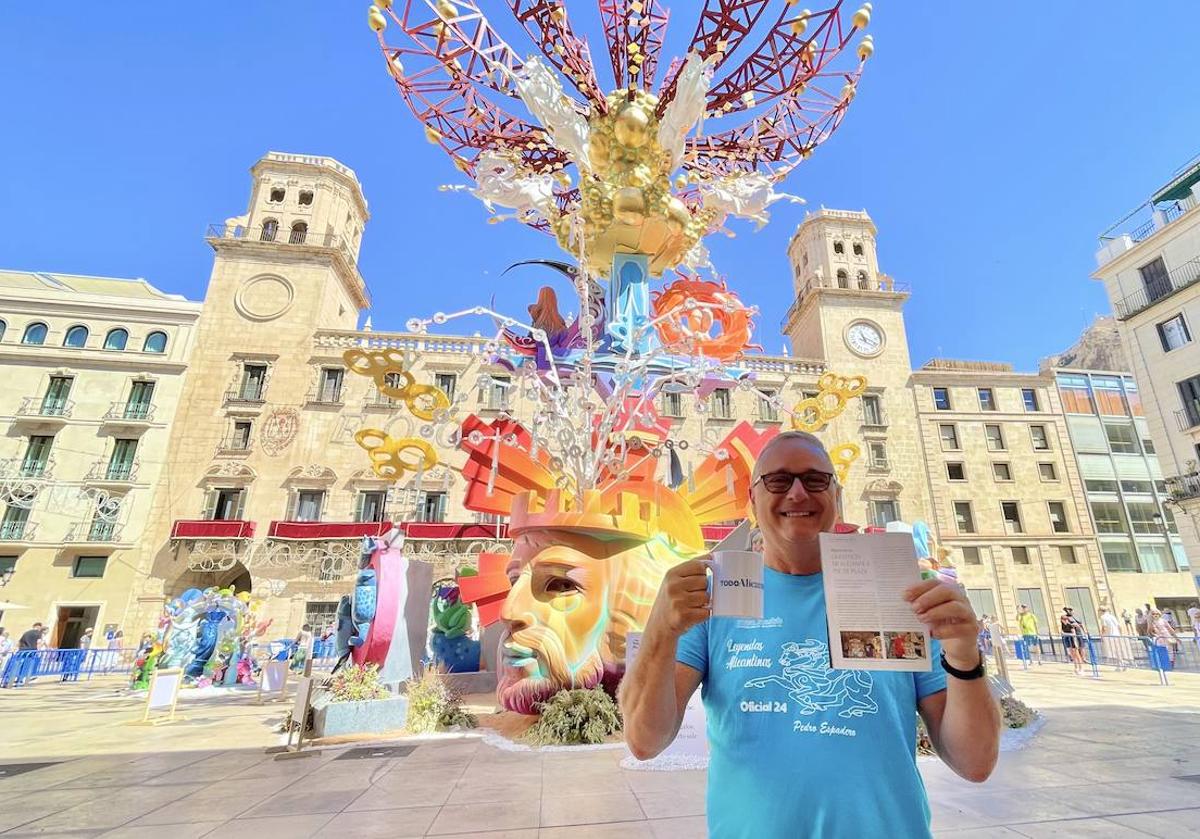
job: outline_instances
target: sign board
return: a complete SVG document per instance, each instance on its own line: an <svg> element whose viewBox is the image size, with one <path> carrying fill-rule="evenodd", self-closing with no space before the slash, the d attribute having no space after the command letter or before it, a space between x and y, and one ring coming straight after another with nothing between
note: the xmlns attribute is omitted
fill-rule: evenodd
<svg viewBox="0 0 1200 839"><path fill-rule="evenodd" d="M285 696L289 672L288 662L282 661L268 660L262 664L259 684L258 701L261 705L265 697L269 697L282 700Z"/></svg>
<svg viewBox="0 0 1200 839"><path fill-rule="evenodd" d="M302 757L317 752L303 753L303 744L308 712L312 696L314 681L314 677L305 675L298 679L297 690L291 714L292 723L289 727L286 745L280 749L276 747L268 748L268 753L280 751L276 759L288 757ZM296 745L292 744L293 733L298 731Z"/></svg>
<svg viewBox="0 0 1200 839"><path fill-rule="evenodd" d="M684 764L694 763L700 765L707 761L709 750L706 732L706 717L700 690L696 690L689 700L679 731L674 740L658 757L642 763L649 765L661 760L669 765L682 757ZM640 648L643 633L630 631L626 637L626 650L625 661L627 674L634 661Z"/></svg>
<svg viewBox="0 0 1200 839"><path fill-rule="evenodd" d="M142 721L154 724L176 721L175 712L179 694L183 681L183 670L179 668L154 670L147 694L146 705Z"/></svg>

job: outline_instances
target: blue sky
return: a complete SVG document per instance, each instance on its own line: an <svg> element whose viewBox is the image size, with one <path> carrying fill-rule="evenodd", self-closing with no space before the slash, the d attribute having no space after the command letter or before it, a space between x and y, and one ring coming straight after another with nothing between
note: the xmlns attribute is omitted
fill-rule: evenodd
<svg viewBox="0 0 1200 839"><path fill-rule="evenodd" d="M164 289L200 299L212 266L204 226L244 211L249 189L248 167L268 149L335 156L358 171L372 210L360 265L373 294L376 329L399 329L412 316L473 305L494 295L505 310L522 313L540 278L534 273L495 279L513 260L560 256L552 240L514 224L486 225L484 208L466 195L439 193L436 186L459 180L448 159L426 141L391 84L365 20L366 3L246 0L222 4L9 4L0 33L2 100L0 204L0 267L142 277ZM1168 34L1196 30L1200 11L1192 0L1147 4L1145 13L1115 2L942 3L878 0L871 29L878 46L845 124L786 184L811 204L870 211L879 229L881 268L913 289L906 311L914 365L934 356L1012 361L1021 370L1073 342L1092 315L1109 309L1099 283L1089 280L1098 233L1143 199L1200 148L1200 110L1188 101L1200 85L1200 66ZM778 324L792 297L784 248L804 209L778 204L772 224L759 233L739 223L737 239L713 241L714 258L743 298L762 307L758 338L769 352L779 352ZM671 50L692 30L694 1L675 0ZM595 18L594 3L569 1L573 17Z"/></svg>

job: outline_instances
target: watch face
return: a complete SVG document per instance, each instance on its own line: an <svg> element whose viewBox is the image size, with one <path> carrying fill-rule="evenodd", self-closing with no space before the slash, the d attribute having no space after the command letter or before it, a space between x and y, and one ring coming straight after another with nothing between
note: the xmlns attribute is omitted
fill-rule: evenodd
<svg viewBox="0 0 1200 839"><path fill-rule="evenodd" d="M868 356L876 355L881 351L883 344L883 336L879 329L873 325L865 322L859 322L850 326L846 334L847 345L859 355Z"/></svg>

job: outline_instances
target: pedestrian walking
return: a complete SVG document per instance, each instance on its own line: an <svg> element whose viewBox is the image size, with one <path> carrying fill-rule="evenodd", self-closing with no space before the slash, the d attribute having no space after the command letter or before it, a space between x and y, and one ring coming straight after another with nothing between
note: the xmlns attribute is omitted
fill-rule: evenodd
<svg viewBox="0 0 1200 839"><path fill-rule="evenodd" d="M1099 609L1102 640L1102 650L1104 657L1113 663L1118 671L1124 670L1131 663L1126 640L1121 637L1121 627L1116 617L1105 606Z"/></svg>
<svg viewBox="0 0 1200 839"><path fill-rule="evenodd" d="M6 629L0 626L0 674L3 674L8 659L15 648L15 643Z"/></svg>
<svg viewBox="0 0 1200 839"><path fill-rule="evenodd" d="M1063 607L1063 613L1060 617L1060 626L1064 648L1068 651L1076 675L1082 675L1083 661L1083 647L1086 634L1084 626L1074 615L1072 607Z"/></svg>
<svg viewBox="0 0 1200 839"><path fill-rule="evenodd" d="M1038 636L1039 629L1036 615L1032 612L1026 604L1020 604L1017 616L1017 625L1027 652L1027 656L1032 657L1033 651L1037 649L1037 656L1039 667L1042 663L1042 653Z"/></svg>
<svg viewBox="0 0 1200 839"><path fill-rule="evenodd" d="M1150 613L1150 629L1153 639L1153 643L1157 646L1167 648L1172 666L1174 666L1178 650L1179 639L1174 629L1166 619L1162 612L1156 609Z"/></svg>
<svg viewBox="0 0 1200 839"><path fill-rule="evenodd" d="M18 650L37 650L40 642L43 636L43 625L39 622L35 622L32 627L20 636L18 644Z"/></svg>
<svg viewBox="0 0 1200 839"><path fill-rule="evenodd" d="M78 648L85 651L91 648L93 641L93 628L87 628L79 640L78 644Z"/></svg>
<svg viewBox="0 0 1200 839"><path fill-rule="evenodd" d="M1122 611L1122 619L1127 635L1134 635L1134 627L1132 618L1127 608Z"/></svg>
<svg viewBox="0 0 1200 839"><path fill-rule="evenodd" d="M985 614L979 620L979 626L977 640L978 645L981 652L984 656L989 656L992 652L992 643L989 620L989 616Z"/></svg>

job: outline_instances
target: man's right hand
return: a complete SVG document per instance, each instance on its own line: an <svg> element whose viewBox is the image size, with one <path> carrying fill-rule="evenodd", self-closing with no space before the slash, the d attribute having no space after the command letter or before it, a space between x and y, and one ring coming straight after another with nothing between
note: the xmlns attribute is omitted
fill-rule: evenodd
<svg viewBox="0 0 1200 839"><path fill-rule="evenodd" d="M693 626L708 618L711 613L710 596L708 590L708 566L701 560L710 558L706 556L701 558L684 562L671 568L665 576L657 596L646 626L647 633L661 633L676 639Z"/></svg>

